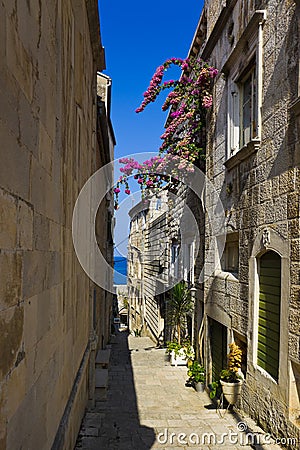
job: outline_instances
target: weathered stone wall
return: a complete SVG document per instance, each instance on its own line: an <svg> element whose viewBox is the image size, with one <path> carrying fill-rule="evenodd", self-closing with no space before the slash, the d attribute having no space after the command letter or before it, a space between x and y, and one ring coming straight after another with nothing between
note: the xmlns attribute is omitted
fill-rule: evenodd
<svg viewBox="0 0 300 450"><path fill-rule="evenodd" d="M169 278L169 230L170 222L168 221L167 202L168 200L166 191L162 191L160 198L161 203L159 207L157 205L158 197L154 196L149 199L149 205L145 208L142 201L130 211L131 223L128 252L129 272L128 280L129 290L129 302L131 306L131 329L137 329L141 330L143 334L148 336L156 342L162 338L164 326L164 319L161 315L159 303L159 297L163 284L168 282Z"/></svg>
<svg viewBox="0 0 300 450"><path fill-rule="evenodd" d="M156 342L162 342L172 339L172 330L167 318L167 302L168 292L175 283L183 279L187 280L188 276L184 266L184 245L191 243L196 239L188 211L195 217L199 230L199 234L204 233L204 218L202 206L197 196L193 193L183 184L179 184L176 188L172 187L170 191L163 189L159 197L155 196L150 198L149 207L143 223L137 205L130 211L131 221L131 228L129 240L129 275L128 279L129 289L129 299L131 306L131 322L134 327L143 323L143 333L149 336ZM195 343L198 352L197 338L202 316L203 290L199 278L203 265L204 243L203 238L199 244L198 252L194 254L195 261L194 282L197 289L197 298L195 307L194 328ZM181 251L178 260L178 273L176 279L171 268L171 249L173 243L178 243ZM140 273L136 267L142 262ZM157 205L160 197L161 203L158 209ZM135 246L139 248L141 252L136 252Z"/></svg>
<svg viewBox="0 0 300 450"><path fill-rule="evenodd" d="M244 408L264 426L278 436L293 436L299 439L299 428L295 424L295 418L289 410L292 402L300 411L299 400L291 402L291 396L294 374L290 364L299 365L299 343L300 339L299 318L300 255L299 214L299 183L300 175L298 151L296 145L299 138L295 124L298 112L299 56L299 16L295 2L291 0L281 1L274 0L249 2L237 1L222 27L214 37L215 41L210 50L209 58L220 71L238 42L255 9L266 9L267 14L262 33L262 78L261 139L257 150L242 160L225 167L228 134L227 119L228 96L227 91L227 71L219 77L214 88L214 106L208 119L207 174L217 190L225 208L227 231L239 232L239 271L237 280L230 279L222 273L210 279L205 286L205 300L216 305L209 310L223 323L226 315L225 325L248 341L248 365L243 403ZM289 259L289 269L282 279L283 289L286 293L283 321L287 315L287 326L280 337L281 345L287 351L280 354L280 369L285 376L281 375L278 383L271 383L253 364L253 338L256 331L253 322L254 276L249 275L249 263L255 243L265 228L270 230L287 246L282 257ZM207 1L208 23L216 23L218 17L217 2ZM206 249L211 237L207 222ZM241 10L245 11L244 18L239 19ZM248 2L248 13L244 8ZM207 31L212 32L212 24Z"/></svg>
<svg viewBox="0 0 300 450"><path fill-rule="evenodd" d="M128 314L129 328L133 332L137 331L139 332L143 331L145 310L144 312L143 291L143 282L144 274L143 268L145 252L145 228L148 212L148 205L139 202L129 213L131 221L130 224L130 231L128 245L128 270L127 277L129 310Z"/></svg>
<svg viewBox="0 0 300 450"><path fill-rule="evenodd" d="M259 9L260 0L206 0L205 5L206 12L207 16L207 26L208 36L210 36L218 20L220 20L224 13L226 14L234 8L237 14L235 18L236 20L236 25L239 31L240 31L244 28L255 9Z"/></svg>
<svg viewBox="0 0 300 450"><path fill-rule="evenodd" d="M163 285L163 281L168 281L168 271L169 249L167 231L170 224L167 220L168 219L167 212L157 211L158 215L154 215L152 218L148 216L147 228L145 231L145 254L143 268L143 290L145 305L145 319L148 335L157 342L160 340L163 333L164 324L161 319L161 314L159 304L159 293ZM154 205L157 199L154 196Z"/></svg>
<svg viewBox="0 0 300 450"><path fill-rule="evenodd" d="M73 448L74 443L88 395L88 379L89 337L92 320L90 292L91 283L77 261L72 245L71 222L74 203L81 187L96 168L95 120L96 116L96 68L91 39L92 33L85 2L77 0L55 1L4 1L0 4L0 56L1 60L0 83L0 124L1 156L0 179L0 269L1 277L0 300L0 380L1 400L0 448L11 450L19 448L50 449L57 435L56 448ZM58 429L72 391L72 395L65 417L65 427ZM98 22L95 14L95 30Z"/></svg>

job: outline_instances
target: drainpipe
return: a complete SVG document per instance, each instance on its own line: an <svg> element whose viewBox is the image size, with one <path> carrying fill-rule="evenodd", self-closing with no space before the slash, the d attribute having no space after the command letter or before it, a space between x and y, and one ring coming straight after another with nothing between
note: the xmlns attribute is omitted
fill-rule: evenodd
<svg viewBox="0 0 300 450"><path fill-rule="evenodd" d="M194 324L195 318L195 313L196 295L197 290L193 285L190 289L191 298L193 303L192 320L192 332L191 341L193 345L194 343L194 332L195 322Z"/></svg>
<svg viewBox="0 0 300 450"><path fill-rule="evenodd" d="M257 65L257 95L258 109L257 126L258 130L257 135L258 139L261 139L261 121L262 113L261 115L262 101L263 77L263 26L266 20L266 10L257 11L257 13L261 13L261 19L258 25L258 42Z"/></svg>

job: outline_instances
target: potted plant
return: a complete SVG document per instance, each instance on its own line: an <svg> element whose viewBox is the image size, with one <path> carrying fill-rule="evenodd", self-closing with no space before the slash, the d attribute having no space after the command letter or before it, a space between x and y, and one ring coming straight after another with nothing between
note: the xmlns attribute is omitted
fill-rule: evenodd
<svg viewBox="0 0 300 450"><path fill-rule="evenodd" d="M194 355L193 349L188 339L182 340L182 336L185 333L186 319L187 314L191 312L193 308L193 301L189 290L184 281L182 281L174 286L171 291L170 299L168 303L168 313L167 311L168 323L174 328L174 335L176 332L176 339L172 341L174 346L173 352L170 352L171 356L171 364L173 365L186 364L187 359L193 359Z"/></svg>
<svg viewBox="0 0 300 450"><path fill-rule="evenodd" d="M175 339L175 341L171 341L167 343L166 353L169 354L171 361L171 365L177 366L180 365L186 365L188 361L192 360L194 357L194 352L193 348L190 343L189 340L185 339L187 340L182 341L182 343L178 343Z"/></svg>
<svg viewBox="0 0 300 450"><path fill-rule="evenodd" d="M205 386L205 368L199 364L201 363L195 360L189 365L187 373L188 377L189 375L189 379L188 381L192 383L194 387L197 392L204 392Z"/></svg>
<svg viewBox="0 0 300 450"><path fill-rule="evenodd" d="M181 345L179 345L177 341L173 340L175 341L171 341L167 342L166 352L172 359L172 354L174 357L174 355L178 356L181 349L182 348Z"/></svg>
<svg viewBox="0 0 300 450"><path fill-rule="evenodd" d="M241 371L242 351L237 344L233 343L229 344L230 351L228 355L228 365L227 369L222 370L220 374L220 383L222 387L222 391L224 396L229 404L230 405L236 404L240 396L243 383L244 377Z"/></svg>
<svg viewBox="0 0 300 450"><path fill-rule="evenodd" d="M189 339L184 339L182 343L182 349L185 356L186 362L188 365L189 366L193 361L195 357L195 354L193 346L191 344Z"/></svg>

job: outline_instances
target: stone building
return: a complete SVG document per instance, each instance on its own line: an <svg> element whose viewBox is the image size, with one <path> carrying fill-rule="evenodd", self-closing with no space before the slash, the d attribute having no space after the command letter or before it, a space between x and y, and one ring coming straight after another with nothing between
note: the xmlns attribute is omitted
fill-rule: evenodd
<svg viewBox="0 0 300 450"><path fill-rule="evenodd" d="M145 307L143 289L143 280L144 276L143 272L145 240L146 220L149 208L149 203L140 202L129 211L130 221L130 231L128 245L128 254L127 258L128 264L127 280L128 290L128 322L129 330L133 332L141 331L144 325Z"/></svg>
<svg viewBox="0 0 300 450"><path fill-rule="evenodd" d="M128 286L123 284L124 285L114 285L113 311L114 318L118 318L119 327L123 328L127 328L128 326Z"/></svg>
<svg viewBox="0 0 300 450"><path fill-rule="evenodd" d="M130 311L129 327L133 331L140 332L151 337L157 344L160 340L164 340L165 326L165 298L164 294L167 289L169 278L169 257L168 220L169 216L168 211L168 193L165 191L157 196L153 196L146 201L142 201L136 205L129 211L130 219L130 231L128 249L128 264L129 268L128 279L128 288Z"/></svg>
<svg viewBox="0 0 300 450"><path fill-rule="evenodd" d="M225 366L229 343L234 339L243 349L243 369L245 377L241 407L276 437L300 438L300 353L299 302L300 287L299 182L300 178L299 157L299 3L292 0L278 1L206 0L189 55L199 55L220 70L213 91L214 105L207 118L206 175L213 184L225 208L226 233L212 237L207 217L205 231L205 263L207 279L204 284L204 311L206 318L206 359L210 381L217 378L221 368ZM208 245L216 238L215 252L208 251ZM217 252L225 238L224 252ZM207 196L207 208L214 208Z"/></svg>
<svg viewBox="0 0 300 450"><path fill-rule="evenodd" d="M98 72L97 77L97 148L96 154L97 158L96 165L97 169L111 163L114 159L114 147L116 143L113 129L110 117L111 91L112 80L108 76ZM92 282L93 309L94 327L98 341L98 346L103 349L109 340L112 315L113 291L113 278L112 273L108 273L109 279L105 282L109 290L105 290L96 286ZM101 251L109 265L113 268L113 226L114 206L113 195L112 191L108 191L104 199L100 204L96 219L96 234L97 242Z"/></svg>
<svg viewBox="0 0 300 450"><path fill-rule="evenodd" d="M200 285L196 281L199 276L202 261L200 257L203 252L203 242L201 250L196 244L195 230L190 223L184 224L187 217L186 208L193 209L194 214L198 219L197 226L204 221L204 216L200 217L199 203L184 184L179 183L175 185L169 185L162 189L160 193L149 198L147 203L141 201L130 210L130 230L128 250L128 292L130 308L129 328L133 331L137 331L149 336L157 343L162 344L174 338L173 331L167 320L169 291L179 281L184 280L190 288L198 287L198 295L202 295ZM198 307L200 303L196 302L194 313L187 318L187 332L196 347L198 346L198 333L203 314Z"/></svg>
<svg viewBox="0 0 300 450"><path fill-rule="evenodd" d="M245 378L240 406L274 436L286 438L287 447L296 448L291 439L300 440L300 331L299 324L300 278L300 225L299 194L300 166L299 135L300 131L299 18L299 2L292 0L252 0L206 0L200 20L188 56L199 56L217 68L220 73L213 86L213 108L208 112L206 128L206 157L205 172L224 208L225 229L212 235L211 219L216 208L214 196L205 196L205 228L201 206L197 218L201 237L199 252L194 252L194 283L196 287L196 332L204 329L204 353L209 383L217 379L221 369L227 366L228 344L235 340L243 350L243 370ZM171 271L175 269L183 279L188 258L179 259L178 266L172 266L172 254L185 253L178 233L183 210L180 202L188 204L187 190L183 188L178 194L172 209L172 216L168 216L162 229L167 234L168 258L160 257L161 265L171 280ZM152 227L148 211L143 246L152 244L153 240L146 236L156 236L157 242L161 241L159 230L164 217L154 219ZM141 316L147 321L145 311L146 297L142 295L140 305ZM151 263L152 272L147 273L148 284L153 283L155 265ZM131 212L133 222L140 216L136 207ZM157 322L159 308L157 301L152 314ZM204 280L197 278L204 262ZM195 206L201 202L194 198L190 203ZM146 276L142 265L141 276ZM155 300L152 287L151 299ZM204 316L203 327L199 324Z"/></svg>
<svg viewBox="0 0 300 450"><path fill-rule="evenodd" d="M93 393L93 355L98 347L106 344L109 335L107 314L109 310L110 296L93 285L80 266L73 249L71 228L74 203L84 183L102 165L111 160L114 140L109 118L109 88L107 80L102 80L103 87L97 102L97 72L105 69L104 54L100 39L97 1L91 0L40 1L14 2L4 0L0 6L0 123L1 151L0 186L0 272L1 276L0 299L0 448L10 450L21 449L73 449L85 406ZM100 246L110 240L110 215L106 215L107 204L98 220L98 236L101 232Z"/></svg>

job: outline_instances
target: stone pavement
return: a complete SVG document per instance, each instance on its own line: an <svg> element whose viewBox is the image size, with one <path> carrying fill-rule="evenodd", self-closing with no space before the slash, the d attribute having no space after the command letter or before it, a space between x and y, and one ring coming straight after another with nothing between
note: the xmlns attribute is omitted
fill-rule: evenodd
<svg viewBox="0 0 300 450"><path fill-rule="evenodd" d="M253 433L253 439L258 436L263 443L264 432L250 419L228 411L223 418L224 410L220 410L222 414L220 415L206 393L197 393L192 387L186 386L187 367L172 367L165 359L165 350L155 348L153 343L149 338L133 337L124 331L117 334L115 342L112 346L109 374L109 384L107 400L96 403L95 407L88 409L82 423L75 450L146 450L156 448L174 450L188 448L207 450L231 450L256 448L262 450L273 450L281 448L275 444L248 446L250 437L246 437L245 428Z"/></svg>

